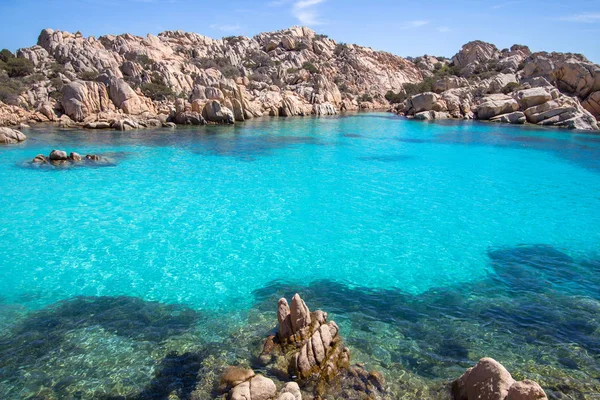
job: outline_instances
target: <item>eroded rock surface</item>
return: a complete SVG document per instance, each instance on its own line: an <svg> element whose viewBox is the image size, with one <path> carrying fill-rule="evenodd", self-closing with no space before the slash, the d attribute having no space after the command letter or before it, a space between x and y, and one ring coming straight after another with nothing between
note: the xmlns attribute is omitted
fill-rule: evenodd
<svg viewBox="0 0 600 400"><path fill-rule="evenodd" d="M473 367L468 369L465 374L452 383L452 393L455 400L538 400L547 399L547 396L537 383L527 380L516 382L511 375L502 365L492 358L483 358Z"/></svg>

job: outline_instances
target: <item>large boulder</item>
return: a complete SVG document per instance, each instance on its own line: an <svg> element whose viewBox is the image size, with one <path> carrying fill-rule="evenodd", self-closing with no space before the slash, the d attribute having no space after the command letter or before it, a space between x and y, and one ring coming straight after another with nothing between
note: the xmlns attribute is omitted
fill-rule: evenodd
<svg viewBox="0 0 600 400"><path fill-rule="evenodd" d="M202 115L206 121L224 124L233 124L235 120L234 115L232 111L226 107L222 106L220 102L216 100L211 100L206 103L203 110Z"/></svg>
<svg viewBox="0 0 600 400"><path fill-rule="evenodd" d="M517 92L516 97L518 102L521 109L525 109L539 105L549 101L558 96L558 92L553 96L552 90L544 87L537 87L528 89Z"/></svg>
<svg viewBox="0 0 600 400"><path fill-rule="evenodd" d="M62 100L61 102L65 112L73 121L80 122L91 115L106 111L112 111L115 109L104 84L98 82L82 81L74 81L64 86L62 90Z"/></svg>
<svg viewBox="0 0 600 400"><path fill-rule="evenodd" d="M478 118L482 120L488 120L496 116L517 111L519 106L516 100L509 96L500 94L495 94L484 97L483 102L477 107L476 112Z"/></svg>
<svg viewBox="0 0 600 400"><path fill-rule="evenodd" d="M530 381L516 382L511 375L502 365L492 358L483 358L473 367L468 369L460 378L453 382L452 387L452 394L455 400L530 400L547 399L545 394L538 385ZM511 392L513 397L508 397ZM531 397L519 397L521 396L533 396Z"/></svg>
<svg viewBox="0 0 600 400"><path fill-rule="evenodd" d="M416 114L425 111L437 111L439 112L447 110L447 107L442 97L435 93L431 92L426 92L413 96L410 100L412 111Z"/></svg>
<svg viewBox="0 0 600 400"><path fill-rule="evenodd" d="M9 128L4 127L0 127L0 144L13 144L21 142L27 139L25 135L20 131Z"/></svg>
<svg viewBox="0 0 600 400"><path fill-rule="evenodd" d="M110 77L108 84L108 90L110 98L114 105L119 109L123 110L124 113L134 115L138 115L146 112L153 111L148 104L148 102L143 101L124 79L116 77Z"/></svg>

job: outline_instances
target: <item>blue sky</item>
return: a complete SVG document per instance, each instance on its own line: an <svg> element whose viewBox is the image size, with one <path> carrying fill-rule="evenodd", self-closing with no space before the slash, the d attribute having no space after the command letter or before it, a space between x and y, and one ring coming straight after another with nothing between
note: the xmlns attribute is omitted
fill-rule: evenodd
<svg viewBox="0 0 600 400"><path fill-rule="evenodd" d="M405 56L415 56L424 54L452 56L468 41L479 39L493 43L502 49L516 43L529 45L535 52L540 50L584 53L592 61L600 64L600 0L575 0L483 1L469 0L441 1L431 0L422 2L377 0L166 0L0 0L0 46L13 50L35 44L40 30L46 27L97 36L129 32L138 35L178 29L200 33L212 37L235 35L252 36L260 32L282 29L294 25L306 25L339 41L359 44Z"/></svg>

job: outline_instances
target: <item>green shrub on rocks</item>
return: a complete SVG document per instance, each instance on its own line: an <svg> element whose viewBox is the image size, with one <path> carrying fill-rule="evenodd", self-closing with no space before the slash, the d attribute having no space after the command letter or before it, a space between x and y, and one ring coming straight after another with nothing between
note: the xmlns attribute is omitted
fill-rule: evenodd
<svg viewBox="0 0 600 400"><path fill-rule="evenodd" d="M516 82L510 82L501 90L503 94L508 94L518 90L520 88L520 84Z"/></svg>
<svg viewBox="0 0 600 400"><path fill-rule="evenodd" d="M319 72L319 71L316 66L309 62L305 62L302 66L302 68L308 71L309 73L314 74Z"/></svg>
<svg viewBox="0 0 600 400"><path fill-rule="evenodd" d="M155 101L160 101L169 99L174 98L175 94L172 89L164 84L156 83L152 82L143 84L142 84L140 88L145 96L150 98Z"/></svg>
<svg viewBox="0 0 600 400"><path fill-rule="evenodd" d="M12 105L16 105L19 96L23 93L24 89L22 83L18 80L0 76L0 101Z"/></svg>
<svg viewBox="0 0 600 400"><path fill-rule="evenodd" d="M12 78L19 77L24 77L29 75L33 72L34 68L33 64L30 60L23 58L17 58L13 57L6 60L8 61L2 61L1 67L7 72L8 76ZM7 56L6 53L3 57Z"/></svg>
<svg viewBox="0 0 600 400"><path fill-rule="evenodd" d="M80 74L80 78L85 81L94 81L98 78L99 74L97 72L93 71L85 71Z"/></svg>

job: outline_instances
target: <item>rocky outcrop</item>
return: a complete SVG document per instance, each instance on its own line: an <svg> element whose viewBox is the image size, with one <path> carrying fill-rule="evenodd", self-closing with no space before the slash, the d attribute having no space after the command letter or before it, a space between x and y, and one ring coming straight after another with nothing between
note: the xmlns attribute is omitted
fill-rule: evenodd
<svg viewBox="0 0 600 400"><path fill-rule="evenodd" d="M101 112L115 110L114 106L109 97L106 87L102 83L85 81L74 81L64 86L62 93L62 98L61 102L65 112L73 121L81 122L93 114L97 114Z"/></svg>
<svg viewBox="0 0 600 400"><path fill-rule="evenodd" d="M27 138L23 133L17 130L3 127L0 127L0 144L15 144L26 140Z"/></svg>
<svg viewBox="0 0 600 400"><path fill-rule="evenodd" d="M285 298L279 299L277 314L279 326L276 335L269 336L265 342L260 358L261 362L276 375L290 378L294 377L303 389L311 391L316 395L322 395L331 382L338 380L366 396L383 393L385 384L382 377L376 373L370 373L358 366L350 366L350 350L345 346L339 333L339 328L334 321L327 321L327 313L319 310L312 312L297 293L289 305ZM351 396L345 398L355 398Z"/></svg>
<svg viewBox="0 0 600 400"><path fill-rule="evenodd" d="M62 111L76 123L98 122L97 114L106 111L119 111L130 116L157 117L165 106L173 105L176 98L183 98L190 103L199 100L196 112L201 113L207 101L215 100L233 112L234 120L239 121L264 115L332 115L340 109L358 110L358 97L367 92L373 99L374 107L385 108L384 94L389 90L400 91L404 83L415 83L423 78L421 71L412 63L400 57L359 46L338 43L305 27L294 27L275 32L263 33L252 38L242 37L214 39L193 33L170 31L140 37L129 34L89 37L45 28L41 33L36 46L19 50L18 56L30 60L35 68L37 82L30 84L14 103L22 109L38 109L40 104L50 103L62 93L57 109L59 113L55 119L46 107L40 115L46 120L58 120ZM39 117L28 114L17 120L23 122ZM13 124L12 119L4 122L0 112L0 123ZM181 118L186 124L190 118ZM230 120L217 117L221 122Z"/></svg>
<svg viewBox="0 0 600 400"><path fill-rule="evenodd" d="M513 379L510 373L499 363L493 359L489 358L483 358L474 367L467 370L465 374L452 383L452 393L455 400L540 400L547 399L546 394L538 384L528 380L517 382Z"/></svg>
<svg viewBox="0 0 600 400"><path fill-rule="evenodd" d="M485 64L500 58L500 53L494 45L480 41L475 41L465 44L459 52L452 59L453 64L459 68L463 76L468 76L474 73L478 66Z"/></svg>

